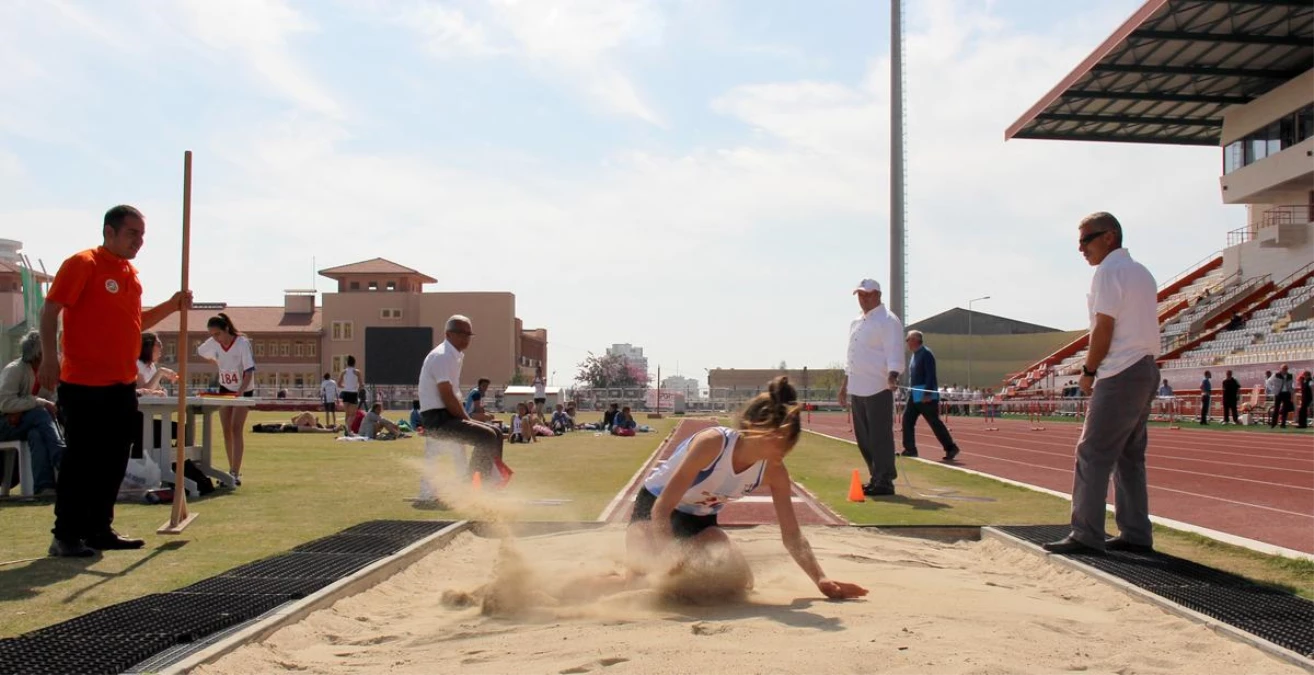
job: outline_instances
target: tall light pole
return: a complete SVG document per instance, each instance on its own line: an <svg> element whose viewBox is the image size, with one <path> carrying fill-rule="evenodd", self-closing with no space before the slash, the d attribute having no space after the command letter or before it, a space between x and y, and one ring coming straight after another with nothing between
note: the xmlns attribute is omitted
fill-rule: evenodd
<svg viewBox="0 0 1314 675"><path fill-rule="evenodd" d="M906 313L905 240L905 174L903 70L902 59L903 54L902 35L901 0L891 0L891 44L890 159L890 223L890 292L888 296L888 304L892 312L906 323L910 319Z"/></svg>
<svg viewBox="0 0 1314 675"><path fill-rule="evenodd" d="M973 312L972 307L973 303L990 299L990 296L982 296L968 301L968 310L969 314L968 319L968 380L967 384L969 392L973 389L972 380L973 372Z"/></svg>

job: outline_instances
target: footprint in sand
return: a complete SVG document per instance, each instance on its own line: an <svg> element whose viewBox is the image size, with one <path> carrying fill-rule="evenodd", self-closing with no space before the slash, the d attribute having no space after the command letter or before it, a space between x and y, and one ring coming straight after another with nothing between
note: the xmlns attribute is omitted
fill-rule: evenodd
<svg viewBox="0 0 1314 675"><path fill-rule="evenodd" d="M628 662L629 658L617 657L602 658L593 664L587 664L565 669L559 671L560 675L576 675L591 672L594 665L600 666L605 668L616 664Z"/></svg>
<svg viewBox="0 0 1314 675"><path fill-rule="evenodd" d="M691 632L695 635L716 635L725 633L729 631L729 627L721 625L711 624L704 622L697 622L691 626Z"/></svg>

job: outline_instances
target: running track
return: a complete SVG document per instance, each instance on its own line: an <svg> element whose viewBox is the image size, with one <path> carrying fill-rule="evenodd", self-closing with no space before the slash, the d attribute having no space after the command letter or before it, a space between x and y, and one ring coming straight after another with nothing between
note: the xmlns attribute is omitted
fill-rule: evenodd
<svg viewBox="0 0 1314 675"><path fill-rule="evenodd" d="M1307 553L1314 553L1314 439L1310 435L1212 431L1185 427L1176 430L1160 427L1149 429L1148 474L1151 514ZM1044 431L1033 431L1026 420L998 419L999 431L986 432L983 418L946 418L962 451L955 465L1071 495L1075 445L1081 430L1080 424L1046 422ZM848 440L855 439L846 413L812 413L807 429ZM918 451L923 459L939 460L943 452L923 420L917 424Z"/></svg>
<svg viewBox="0 0 1314 675"><path fill-rule="evenodd" d="M635 495L652 469L669 458L682 441L701 430L714 426L716 421L708 419L683 419L622 494L619 498L619 507L607 514L606 522L619 523L629 522ZM746 497L726 505L717 517L720 525L758 525L778 522L768 489L763 485ZM796 516L801 525L839 525L847 522L832 512L795 483L791 497L794 503Z"/></svg>

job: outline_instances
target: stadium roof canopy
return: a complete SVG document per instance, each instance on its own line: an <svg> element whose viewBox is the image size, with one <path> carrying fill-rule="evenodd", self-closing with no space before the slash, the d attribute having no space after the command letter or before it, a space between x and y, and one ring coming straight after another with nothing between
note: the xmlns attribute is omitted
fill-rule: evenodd
<svg viewBox="0 0 1314 675"><path fill-rule="evenodd" d="M1086 59L1005 131L1005 140L1020 138L1220 146L1224 110L1234 104L1246 104L1314 66L1314 3L1309 0L1148 0Z"/></svg>

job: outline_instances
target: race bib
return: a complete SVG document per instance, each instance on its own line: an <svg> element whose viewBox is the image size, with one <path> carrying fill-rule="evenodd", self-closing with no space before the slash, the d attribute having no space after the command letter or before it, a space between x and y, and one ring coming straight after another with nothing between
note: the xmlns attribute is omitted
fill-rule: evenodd
<svg viewBox="0 0 1314 675"><path fill-rule="evenodd" d="M242 373L235 371L219 371L219 382L222 387L231 391L238 391L242 380Z"/></svg>

